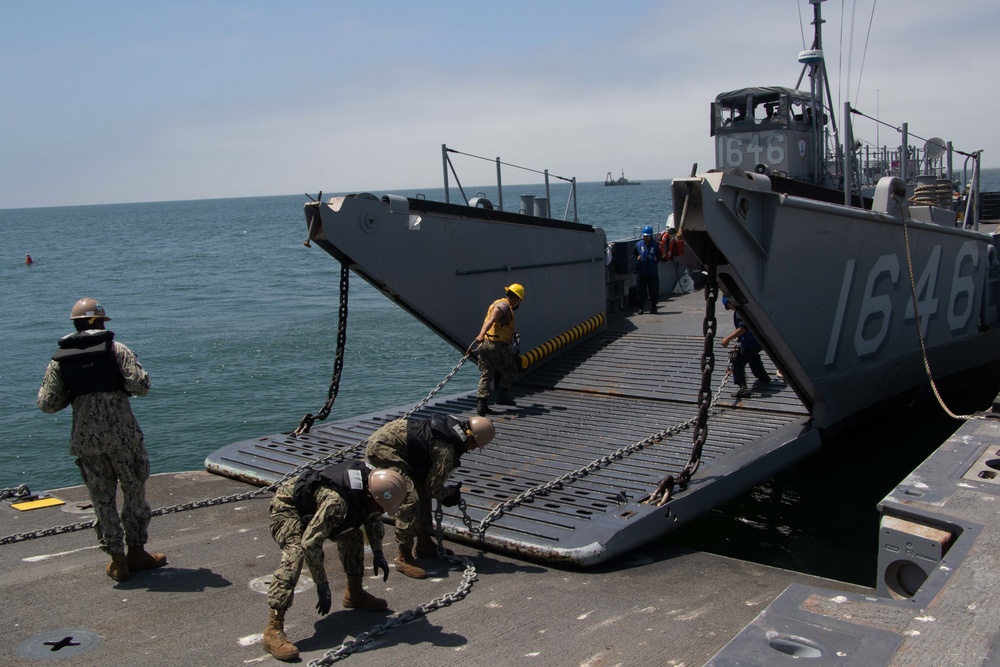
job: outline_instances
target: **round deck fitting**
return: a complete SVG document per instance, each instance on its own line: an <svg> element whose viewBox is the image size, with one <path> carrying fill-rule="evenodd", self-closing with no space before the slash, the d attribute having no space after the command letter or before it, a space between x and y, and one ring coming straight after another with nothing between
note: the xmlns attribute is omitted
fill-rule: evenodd
<svg viewBox="0 0 1000 667"><path fill-rule="evenodd" d="M92 631L78 628L68 628L48 631L25 640L18 644L15 652L21 657L38 660L54 660L72 657L88 651L100 644L102 638Z"/></svg>

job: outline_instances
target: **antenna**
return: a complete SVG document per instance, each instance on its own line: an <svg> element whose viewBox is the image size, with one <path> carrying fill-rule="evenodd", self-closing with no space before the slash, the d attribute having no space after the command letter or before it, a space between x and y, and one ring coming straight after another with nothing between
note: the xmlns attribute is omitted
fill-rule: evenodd
<svg viewBox="0 0 1000 667"><path fill-rule="evenodd" d="M924 151L927 158L932 160L940 157L945 151L947 147L947 143L942 139L937 137L933 137L925 142Z"/></svg>

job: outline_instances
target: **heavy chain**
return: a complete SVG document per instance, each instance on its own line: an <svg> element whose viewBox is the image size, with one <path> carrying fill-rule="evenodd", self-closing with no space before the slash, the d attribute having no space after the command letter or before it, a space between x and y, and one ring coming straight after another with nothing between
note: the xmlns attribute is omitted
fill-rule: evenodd
<svg viewBox="0 0 1000 667"><path fill-rule="evenodd" d="M326 652L323 657L309 662L308 667L327 666L347 657L375 638L401 626L418 619L438 609L448 606L465 598L469 593L478 577L474 565L470 559L466 557L448 553L443 546L443 511L439 499L434 509L438 554L440 558L464 567L462 579L457 589L453 592L438 597L427 603L421 604L414 608L394 615L385 622L357 635L353 640L349 640Z"/></svg>
<svg viewBox="0 0 1000 667"><path fill-rule="evenodd" d="M332 453L310 462L301 465L286 474L280 479L267 486L258 488L248 492L211 499L202 500L155 509L151 512L151 516L157 516L176 513L200 508L259 498L269 493L273 493L278 487L308 469L314 469L327 464L337 462L361 450L367 445L367 438L352 446ZM27 540L78 531L94 527L96 519L84 522L60 526L29 532L0 537L0 546ZM403 415L407 417L427 404L455 375L468 358L466 354L429 394ZM28 487L22 485L16 489L3 489L2 492L18 493L23 489L22 495L30 494Z"/></svg>
<svg viewBox="0 0 1000 667"><path fill-rule="evenodd" d="M0 500L5 500L5 499L26 497L31 495L30 489L26 485L22 484L17 487L0 489Z"/></svg>
<svg viewBox="0 0 1000 667"><path fill-rule="evenodd" d="M236 502L255 498L276 487L277 483L271 487L264 487L248 492L213 499L203 500L156 509L151 512L151 516L157 516L176 513L199 508ZM70 524L0 537L0 546L37 538L62 534L92 528L97 524L96 519L84 522Z"/></svg>
<svg viewBox="0 0 1000 667"><path fill-rule="evenodd" d="M492 510L476 526L468 513L466 501L460 497L457 505L462 515L462 521L470 533L484 539L487 528L498 520L507 512L537 497L546 495L552 491L561 489L563 485L585 477L589 474L614 462L681 432L697 424L699 415L676 425L660 431L640 441L623 447L578 469L525 491L500 503ZM709 410L714 409L724 391L729 375L728 371L709 405ZM654 493L645 503L652 503L657 497Z"/></svg>
<svg viewBox="0 0 1000 667"><path fill-rule="evenodd" d="M467 352L456 365L434 389L423 399L415 405L402 416L402 418L408 418L413 414L423 407L450 381L462 366L469 358L469 352Z"/></svg>
<svg viewBox="0 0 1000 667"><path fill-rule="evenodd" d="M346 336L348 313L348 301L350 268L346 262L341 262L340 295L338 315L337 343L334 364L334 368L327 400L323 406L315 416L308 412L302 419L298 428L294 432L294 436L309 432L316 419L324 420L329 416L339 391L339 386L343 369L344 353L346 346Z"/></svg>
<svg viewBox="0 0 1000 667"><path fill-rule="evenodd" d="M681 489L685 488L699 467L702 452L708 433L709 397L711 393L712 374L715 363L714 342L717 326L715 315L715 307L718 296L717 263L714 247L710 247L707 253L707 279L705 287L706 310L703 324L704 346L701 360L702 382L698 395L698 419L694 433L694 441L691 456L678 478L678 484Z"/></svg>

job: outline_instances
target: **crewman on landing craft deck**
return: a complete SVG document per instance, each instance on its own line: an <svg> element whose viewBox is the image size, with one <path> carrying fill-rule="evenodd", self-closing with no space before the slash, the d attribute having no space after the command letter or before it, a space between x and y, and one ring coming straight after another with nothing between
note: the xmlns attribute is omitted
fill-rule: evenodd
<svg viewBox="0 0 1000 667"><path fill-rule="evenodd" d="M458 505L460 497L460 485L444 486L448 476L459 465L461 456L471 450L485 447L495 437L495 428L490 420L479 416L464 420L451 416L434 415L427 419L411 418L395 420L384 425L369 438L366 450L366 458L371 465L394 470L400 473L405 481L407 494L396 515L395 526L398 554L395 563L397 571L409 577L421 579L426 577L426 571L418 566L414 559L414 539L416 539L415 556L420 557L437 557L437 548L432 538L431 499L438 499L446 506Z"/></svg>
<svg viewBox="0 0 1000 667"><path fill-rule="evenodd" d="M633 250L633 257L636 262L638 314L643 314L645 302L648 296L650 303L650 314L656 314L659 289L658 262L662 259L658 245L653 239L653 227L648 225L642 228L642 239L637 242Z"/></svg>
<svg viewBox="0 0 1000 667"><path fill-rule="evenodd" d="M381 515L383 511L393 516L406 495L407 488L401 475L393 470L374 470L360 461L346 461L317 470L307 470L296 479L286 482L277 489L270 505L270 527L272 536L282 550L282 561L274 574L268 591L269 621L263 633L263 648L279 660L288 661L298 659L298 648L289 641L284 631L284 613L290 608L304 560L317 587L318 601L316 609L322 616L330 612L332 598L324 562L324 544L327 539L336 541L341 562L347 578L347 585L342 602L343 607L382 612L388 607L386 601L371 595L363 589L364 557L364 537L361 532L362 527L372 550L374 573L383 572L383 581L387 580L390 571L382 550L384 531Z"/></svg>
<svg viewBox="0 0 1000 667"><path fill-rule="evenodd" d="M733 310L735 331L721 339L722 346L727 347L734 340L738 340L739 345L735 352L732 365L733 377L738 389L731 395L738 399L752 397L752 391L746 387L746 374L745 369L748 364L757 381L755 384L765 385L771 383L771 379L768 375L761 359L761 346L754 335L749 329L730 298L722 297L724 307L728 310Z"/></svg>
<svg viewBox="0 0 1000 667"><path fill-rule="evenodd" d="M129 347L113 340L114 333L105 329L105 322L110 320L103 306L96 299L87 297L75 302L70 316L77 331L58 340L58 348L48 365L37 398L38 407L48 415L73 405L73 414L70 453L75 456L93 505L100 548L112 557L105 569L108 576L117 581L127 580L131 572L164 566L167 561L163 554L146 552L147 530L152 514L145 497L145 482L149 475L149 464L142 431L131 410L129 396L146 396L150 388L149 376ZM124 502L120 515L116 507L116 490L120 483Z"/></svg>
<svg viewBox="0 0 1000 667"><path fill-rule="evenodd" d="M514 345L516 335L514 313L524 299L525 293L524 287L516 282L504 288L506 296L491 303L480 332L470 346L468 352L472 352L478 342L478 363L481 373L477 391L477 414L482 417L493 413L488 407L492 381L496 378L498 390L497 405L517 406L507 391L514 381L517 370L517 363Z"/></svg>

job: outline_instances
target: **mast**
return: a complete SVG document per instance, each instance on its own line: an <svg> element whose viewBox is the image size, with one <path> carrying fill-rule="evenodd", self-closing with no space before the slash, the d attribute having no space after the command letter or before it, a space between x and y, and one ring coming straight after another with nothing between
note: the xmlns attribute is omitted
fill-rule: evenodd
<svg viewBox="0 0 1000 667"><path fill-rule="evenodd" d="M821 3L826 0L808 0L813 5L814 17L812 23L814 27L814 38L811 49L799 53L799 62L803 63L803 69L796 84L797 89L808 72L810 79L810 93L813 117L813 137L816 150L816 174L828 173L826 155L828 148L827 122L832 130L834 152L834 164L842 164L841 149L839 136L822 45L822 26L824 22L821 15Z"/></svg>

